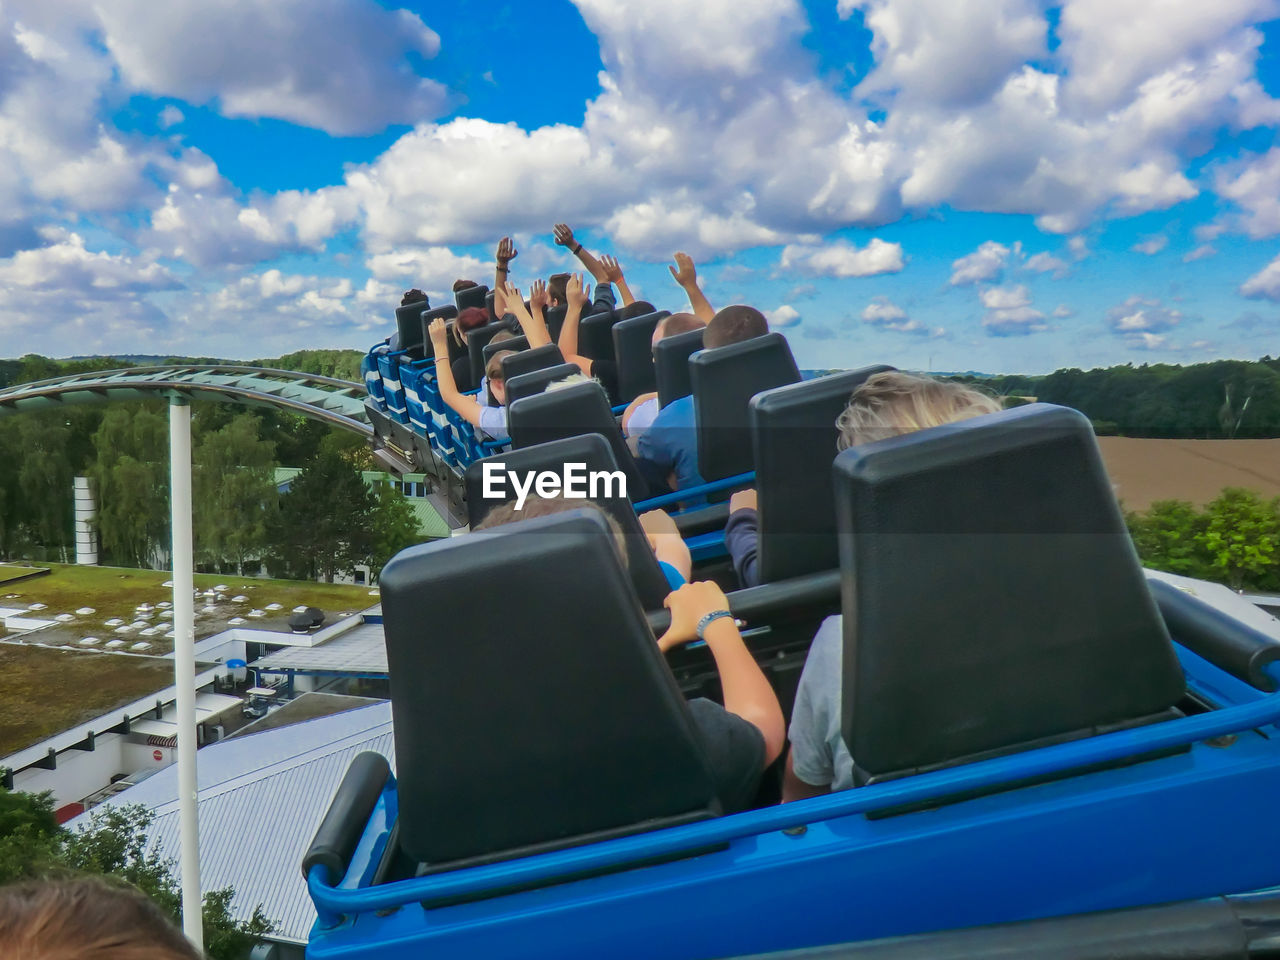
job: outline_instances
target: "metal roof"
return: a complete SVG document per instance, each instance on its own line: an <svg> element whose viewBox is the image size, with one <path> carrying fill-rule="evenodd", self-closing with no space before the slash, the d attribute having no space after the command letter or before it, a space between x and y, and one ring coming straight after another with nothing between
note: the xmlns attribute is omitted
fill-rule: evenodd
<svg viewBox="0 0 1280 960"><path fill-rule="evenodd" d="M301 872L301 859L343 775L356 754L368 750L383 754L395 767L390 703L382 703L213 744L198 751L198 773L201 887L205 893L229 886L236 891L231 911L234 918L247 920L258 904L275 926L270 938L304 944L316 916ZM171 766L105 802L110 805L142 804L156 815L148 837L148 850L157 850L164 858L178 858L180 845L176 765ZM89 814L72 821L83 825Z"/></svg>
<svg viewBox="0 0 1280 960"><path fill-rule="evenodd" d="M386 674L388 670L383 623L366 621L318 645L310 647L289 647L269 654L252 663L255 669L280 669L318 671L339 674Z"/></svg>

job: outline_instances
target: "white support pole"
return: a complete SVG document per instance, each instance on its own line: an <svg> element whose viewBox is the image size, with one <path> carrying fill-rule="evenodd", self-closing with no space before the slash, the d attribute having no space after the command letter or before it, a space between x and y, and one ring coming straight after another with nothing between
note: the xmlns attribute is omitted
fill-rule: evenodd
<svg viewBox="0 0 1280 960"><path fill-rule="evenodd" d="M174 625L174 660L176 700L178 788L180 823L180 858L183 928L187 938L203 951L197 794L194 629L194 563L192 529L192 495L191 414L189 401L174 393L170 398L171 515Z"/></svg>

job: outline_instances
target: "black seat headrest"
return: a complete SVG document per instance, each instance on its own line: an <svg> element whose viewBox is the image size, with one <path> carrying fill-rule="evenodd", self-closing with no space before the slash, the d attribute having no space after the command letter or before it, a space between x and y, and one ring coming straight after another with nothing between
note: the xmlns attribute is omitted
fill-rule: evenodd
<svg viewBox="0 0 1280 960"><path fill-rule="evenodd" d="M397 309L397 323L401 330L401 345L403 349L409 349L414 346L421 346L425 348L431 343L428 331L430 323L437 318L449 321L455 318L458 310L452 304L432 309L419 311L417 324L416 341L408 346L405 345L404 334L407 325L413 324L413 320L407 312L404 316L404 325L401 324L401 310L408 310L408 307L402 307ZM422 306L418 304L409 306Z"/></svg>
<svg viewBox="0 0 1280 960"><path fill-rule="evenodd" d="M431 309L428 301L423 300L396 307L395 312L399 348L403 350L418 350L423 347L426 341L424 337L424 328L420 321L423 313Z"/></svg>
<svg viewBox="0 0 1280 960"><path fill-rule="evenodd" d="M616 361L612 331L613 326L621 320L621 313L617 310L608 310L582 317L579 324L579 337L578 352L589 359Z"/></svg>
<svg viewBox="0 0 1280 960"><path fill-rule="evenodd" d="M495 312L494 306L496 294L494 290L490 290L486 293L484 305L489 317L488 322L492 322L498 319Z"/></svg>
<svg viewBox="0 0 1280 960"><path fill-rule="evenodd" d="M634 503L647 497L647 486L613 416L603 387L596 381L588 381L522 398L508 406L509 429L513 447L519 449L559 439L593 433L599 434L608 442L616 461L627 477L627 494Z"/></svg>
<svg viewBox="0 0 1280 960"><path fill-rule="evenodd" d="M652 339L654 328L671 312L663 310L646 314L618 322L612 329L614 352L617 359L619 402L628 402L640 394L656 391L656 384Z"/></svg>
<svg viewBox="0 0 1280 960"><path fill-rule="evenodd" d="M548 384L582 372L575 364L565 363L539 369L507 379L505 387L507 406L514 404L516 400L543 392Z"/></svg>
<svg viewBox="0 0 1280 960"><path fill-rule="evenodd" d="M507 325L500 320L474 329L468 332L466 341L468 350L473 385L478 385L484 374L484 369L488 358L484 351L494 336L501 332L508 331Z"/></svg>
<svg viewBox="0 0 1280 960"><path fill-rule="evenodd" d="M688 360L695 404L699 471L704 480L710 481L752 470L754 460L748 418L749 401L757 393L800 380L800 374L785 337L778 333L770 333L748 340L696 353Z"/></svg>
<svg viewBox="0 0 1280 960"><path fill-rule="evenodd" d="M1081 736L1159 715L1182 697L1184 679L1103 468L1090 422L1076 410L1036 404L854 447L839 455L834 464L843 584L843 733L860 779L895 775L968 760L1049 740Z"/></svg>
<svg viewBox="0 0 1280 960"><path fill-rule="evenodd" d="M483 284L471 287L465 288L454 293L454 301L459 311L472 307L486 307L486 298L489 293L489 288Z"/></svg>
<svg viewBox="0 0 1280 960"><path fill-rule="evenodd" d="M529 520L498 530L416 546L400 553L387 564L380 577L397 758L400 843L410 857L429 865L463 866L702 819L719 812L712 778L686 705L649 629L602 517L586 511Z"/></svg>
<svg viewBox="0 0 1280 960"><path fill-rule="evenodd" d="M835 530L835 503L831 468L837 452L838 431L835 424L854 391L869 375L894 368L876 365L782 386L755 395L749 406L759 512L757 571L760 582L771 582L838 567L839 559Z"/></svg>
<svg viewBox="0 0 1280 960"><path fill-rule="evenodd" d="M657 390L660 406L664 407L676 400L691 394L692 390L688 362L690 356L703 348L704 329L697 329L664 338L653 347Z"/></svg>
<svg viewBox="0 0 1280 960"><path fill-rule="evenodd" d="M558 343L560 334L567 309L567 305L561 305L549 307L544 310L544 320L553 343Z"/></svg>
<svg viewBox="0 0 1280 960"><path fill-rule="evenodd" d="M491 340L482 349L483 360L485 367L496 352L508 350L518 352L527 350L529 346L526 336L515 336L495 343Z"/></svg>
<svg viewBox="0 0 1280 960"><path fill-rule="evenodd" d="M537 348L521 350L514 355L503 359L502 363L505 381L509 381L516 376L564 363L564 359L558 347L554 344L548 344ZM502 347L505 343L497 346Z"/></svg>
<svg viewBox="0 0 1280 960"><path fill-rule="evenodd" d="M494 506L518 499L513 484L504 476L507 471L523 476L540 471L551 471L563 477L565 464L573 464L577 473L588 478L594 474L621 472L605 438L593 433L548 442L473 461L465 472L465 487L469 522L473 529L480 524ZM627 542L627 571L645 610L660 610L670 588L636 516L632 501L624 492L621 483L597 482L592 499L618 522ZM491 481L499 495L486 498L484 480L487 463L492 476L500 464L502 481ZM581 482L588 493L593 493L587 480Z"/></svg>

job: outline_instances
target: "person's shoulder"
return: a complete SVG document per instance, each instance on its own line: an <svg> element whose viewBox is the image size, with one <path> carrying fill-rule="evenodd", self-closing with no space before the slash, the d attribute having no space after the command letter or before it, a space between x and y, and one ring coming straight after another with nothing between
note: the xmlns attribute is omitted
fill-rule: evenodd
<svg viewBox="0 0 1280 960"><path fill-rule="evenodd" d="M686 425L692 422L694 414L693 396L689 395L673 401L660 409L654 421L654 427L669 425Z"/></svg>

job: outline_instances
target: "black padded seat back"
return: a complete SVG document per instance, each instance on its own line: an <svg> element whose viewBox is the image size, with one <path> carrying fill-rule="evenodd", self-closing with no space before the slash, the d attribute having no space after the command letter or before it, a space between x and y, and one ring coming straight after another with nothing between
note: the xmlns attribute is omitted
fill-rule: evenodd
<svg viewBox="0 0 1280 960"><path fill-rule="evenodd" d="M452 304L419 312L417 327L417 341L415 345L422 348L425 355L430 356L431 352L428 348L431 342L428 330L431 322L437 318L443 319L447 322L456 318L457 310ZM400 311L407 308L398 308L397 313L397 322L400 323ZM402 348L409 349L408 347L404 347L403 326L401 340ZM451 359L454 344L451 343ZM412 320L406 319L406 323L412 323Z"/></svg>
<svg viewBox="0 0 1280 960"><path fill-rule="evenodd" d="M640 394L656 391L656 383L652 339L657 324L670 315L670 311L662 310L623 320L613 326L612 334L618 371L619 397L620 402L629 402Z"/></svg>
<svg viewBox="0 0 1280 960"><path fill-rule="evenodd" d="M622 474L606 440L596 433L552 441L473 461L467 468L464 479L469 523L474 530L495 506L517 500L516 492L507 472L524 476L531 472L551 471L563 477L566 464L574 464L575 476L589 478L593 474ZM637 518L633 504L617 479L597 482L593 491L587 479L572 481L591 495L593 501L608 512L620 526L627 544L627 572L645 610L660 610L670 588ZM491 479L490 486L497 495L486 499L484 480L487 463L491 478L498 475L502 480Z"/></svg>
<svg viewBox="0 0 1280 960"><path fill-rule="evenodd" d="M663 408L675 400L690 395L692 391L688 361L690 356L703 348L704 329L696 329L662 339L653 347L654 363L659 405Z"/></svg>
<svg viewBox="0 0 1280 960"><path fill-rule="evenodd" d="M486 299L489 294L489 288L483 284L458 290L454 294L455 305L459 311L472 307L486 307Z"/></svg>
<svg viewBox="0 0 1280 960"><path fill-rule="evenodd" d="M612 414L606 393L598 382L586 381L533 395L511 402L508 407L509 429L514 450L564 438L594 433L601 435L608 442L617 463L627 477L627 494L633 502L643 500L647 495L647 486Z"/></svg>
<svg viewBox="0 0 1280 960"><path fill-rule="evenodd" d="M579 323L579 337L578 352L583 356L596 360L616 361L612 329L621 319L621 312L615 309L582 316Z"/></svg>
<svg viewBox="0 0 1280 960"><path fill-rule="evenodd" d="M494 290L489 290L485 296L485 301L484 305L489 317L489 323L499 319L495 312L494 306L496 294Z"/></svg>
<svg viewBox="0 0 1280 960"><path fill-rule="evenodd" d="M514 355L503 359L502 364L505 380L509 382L514 377L541 369L564 364L564 359L558 347L554 344L548 344L541 347L521 350ZM506 343L497 345L500 347Z"/></svg>
<svg viewBox="0 0 1280 960"><path fill-rule="evenodd" d="M884 365L876 365L782 386L757 394L748 404L755 467L759 515L757 572L761 582L772 582L839 567L832 468L839 434L835 424L854 390L871 374L894 369Z"/></svg>
<svg viewBox="0 0 1280 960"><path fill-rule="evenodd" d="M753 470L754 460L748 415L750 401L757 393L800 380L800 374L785 337L778 333L769 333L749 340L699 352L690 357L689 364L695 409L699 471L704 480L709 481Z"/></svg>
<svg viewBox="0 0 1280 960"><path fill-rule="evenodd" d="M1183 695L1183 675L1115 500L1089 421L1074 409L1035 404L851 448L838 456L834 465L843 587L843 734L861 780L894 776L1142 722L1167 712Z"/></svg>
<svg viewBox="0 0 1280 960"><path fill-rule="evenodd" d="M517 400L543 392L548 384L550 383L581 372L577 365L565 363L542 368L514 377L508 377L505 386L506 399L509 406Z"/></svg>
<svg viewBox="0 0 1280 960"><path fill-rule="evenodd" d="M467 343L473 384L478 385L484 374L487 357L484 351L494 336L502 332L509 332L507 325L500 320L474 329L467 333Z"/></svg>
<svg viewBox="0 0 1280 960"><path fill-rule="evenodd" d="M395 312L399 349L420 352L424 346L424 329L420 321L422 314L431 309L428 302L424 300L413 303L396 307Z"/></svg>
<svg viewBox="0 0 1280 960"><path fill-rule="evenodd" d="M446 328L448 332L448 339L449 359L451 364L459 358L468 355L468 346L466 342L459 342L454 335L454 320L450 320L446 322ZM427 343L431 342L426 334L426 325L424 323L424 341Z"/></svg>
<svg viewBox="0 0 1280 960"><path fill-rule="evenodd" d="M380 577L397 757L400 843L409 856L430 866L460 866L702 819L720 812L711 775L687 707L649 628L602 516L577 511L409 548L390 560Z"/></svg>
<svg viewBox="0 0 1280 960"><path fill-rule="evenodd" d="M553 343L558 343L567 309L567 305L561 305L549 307L544 310L544 320Z"/></svg>

